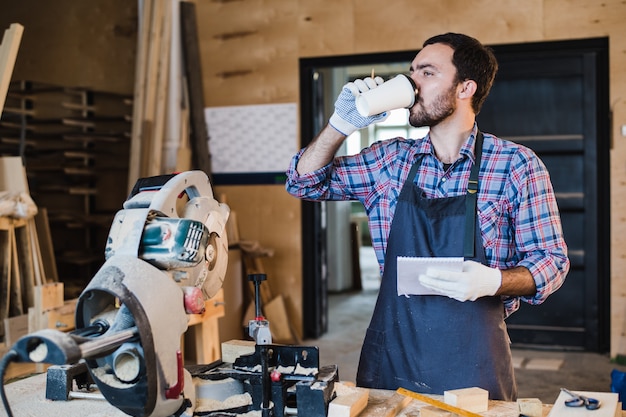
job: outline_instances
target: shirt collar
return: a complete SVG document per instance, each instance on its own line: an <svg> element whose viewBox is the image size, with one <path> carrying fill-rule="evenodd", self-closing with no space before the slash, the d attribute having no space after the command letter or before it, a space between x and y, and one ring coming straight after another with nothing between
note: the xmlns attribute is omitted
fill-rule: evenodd
<svg viewBox="0 0 626 417"><path fill-rule="evenodd" d="M465 142L462 146L460 152L461 156L467 156L474 162L475 158L475 154L474 150L478 129L477 124L475 121L472 131ZM415 157L422 155L434 155L434 150L431 143L429 134L427 134L422 141L418 141L416 149L416 153Z"/></svg>

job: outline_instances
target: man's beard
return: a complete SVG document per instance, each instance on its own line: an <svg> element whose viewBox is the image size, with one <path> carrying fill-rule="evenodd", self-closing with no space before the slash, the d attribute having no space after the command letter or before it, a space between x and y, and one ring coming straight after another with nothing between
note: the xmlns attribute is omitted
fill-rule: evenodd
<svg viewBox="0 0 626 417"><path fill-rule="evenodd" d="M438 124L454 113L456 109L456 103L455 99L456 93L456 85L454 85L443 94L437 96L432 106L432 111L427 111L421 104L422 100L419 98L418 105L409 111L409 122L412 127L431 127Z"/></svg>

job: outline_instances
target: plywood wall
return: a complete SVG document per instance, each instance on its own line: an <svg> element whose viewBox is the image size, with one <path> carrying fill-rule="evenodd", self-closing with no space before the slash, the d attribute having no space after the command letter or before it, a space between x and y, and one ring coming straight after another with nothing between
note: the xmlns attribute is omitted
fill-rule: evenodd
<svg viewBox="0 0 626 417"><path fill-rule="evenodd" d="M134 69L137 39L137 9L136 2L125 0L56 0L52 2L37 0L22 0L18 1L2 0L0 4L0 35L12 23L20 23L25 27L14 70L14 79L34 81L66 86L77 86L124 94L132 94L134 82Z"/></svg>
<svg viewBox="0 0 626 417"><path fill-rule="evenodd" d="M626 268L626 142L619 129L626 124L626 48L626 36L623 29L626 18L626 2L619 0L503 0L495 2L491 0L357 0L347 1L319 0L197 0L206 105L215 106L299 102L298 59L302 57L337 55L417 49L425 39L435 34L450 31L463 32L476 37L486 44L502 44L608 36L610 40L610 97L613 116L611 162L611 199L612 225L611 276L602 278L612 281L612 318L611 355L626 354L626 276L623 272ZM248 219L242 229L247 238L261 240L267 245L277 248L274 269L280 280L285 280L280 289L301 281L299 269L301 257L299 216L299 201L284 197L282 187L270 187L255 193L236 187L226 187L225 192L238 197L230 202L241 218ZM256 210L265 206L262 223Z"/></svg>

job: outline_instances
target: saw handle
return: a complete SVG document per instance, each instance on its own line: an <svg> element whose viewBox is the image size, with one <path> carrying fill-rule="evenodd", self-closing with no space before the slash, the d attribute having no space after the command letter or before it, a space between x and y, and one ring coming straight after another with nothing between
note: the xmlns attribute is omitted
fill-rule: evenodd
<svg viewBox="0 0 626 417"><path fill-rule="evenodd" d="M147 191L157 191L161 189L165 184L177 174L165 174L167 175L162 175L143 178L139 178L133 187L127 199L131 199L132 197L142 192Z"/></svg>

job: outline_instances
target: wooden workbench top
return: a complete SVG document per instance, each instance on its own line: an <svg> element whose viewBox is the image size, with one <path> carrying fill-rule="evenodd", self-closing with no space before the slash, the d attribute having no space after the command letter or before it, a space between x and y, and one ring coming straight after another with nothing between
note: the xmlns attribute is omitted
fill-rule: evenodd
<svg viewBox="0 0 626 417"><path fill-rule="evenodd" d="M105 401L89 399L73 399L66 402L52 401L45 399L46 374L42 373L7 384L5 389L9 403L15 417L32 416L70 416L77 415L95 417L93 416L121 417L128 416ZM418 417L420 408L428 405L416 400L412 400L398 410L394 410L395 405L402 400L402 396L393 391L371 389L369 395L368 406L358 417ZM489 408L487 412L478 413L485 417L519 417L517 402L489 401ZM543 416L546 417L551 409L551 405L543 405ZM442 401L444 396L431 396ZM4 415L4 410L0 408L0 415ZM626 417L626 413L622 413L622 417Z"/></svg>
<svg viewBox="0 0 626 417"><path fill-rule="evenodd" d="M408 404L393 414L394 407L403 396L393 391L371 389L369 395L368 406L358 417L390 417L394 416L401 417L415 417L419 416L419 410L423 407L428 406L428 404L415 400L411 400ZM519 417L519 412L518 407L516 402L510 402L490 400L488 412L476 413L486 417ZM547 416L551 408L551 405L543 405L543 417ZM443 395L430 395L428 396L438 400L443 401Z"/></svg>

